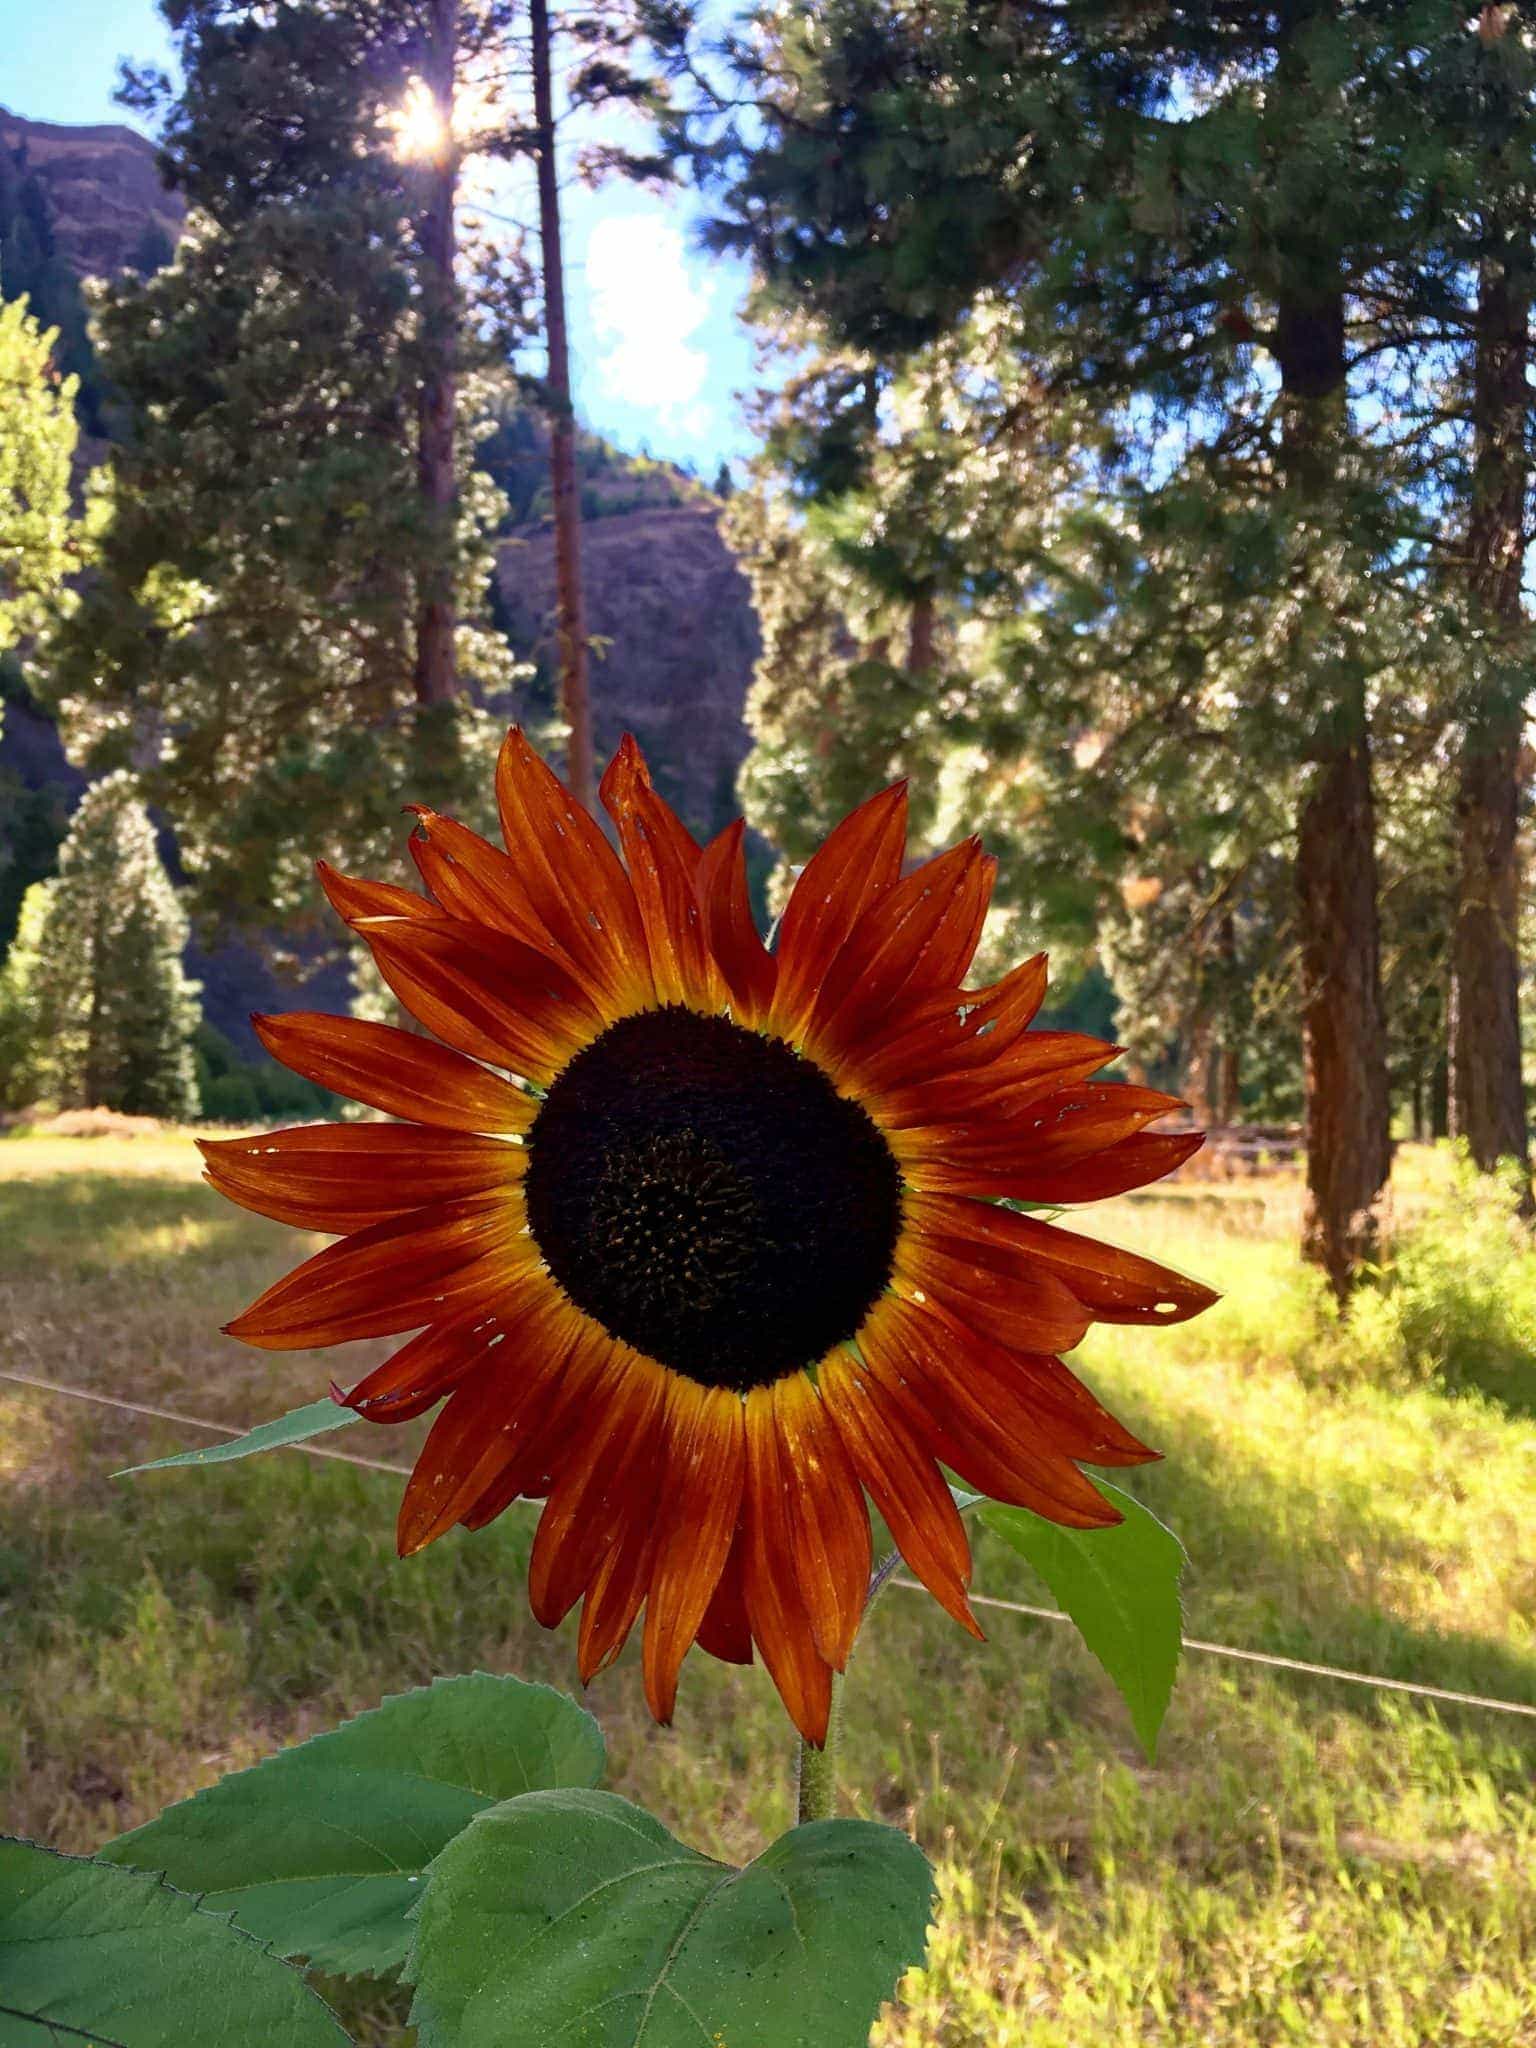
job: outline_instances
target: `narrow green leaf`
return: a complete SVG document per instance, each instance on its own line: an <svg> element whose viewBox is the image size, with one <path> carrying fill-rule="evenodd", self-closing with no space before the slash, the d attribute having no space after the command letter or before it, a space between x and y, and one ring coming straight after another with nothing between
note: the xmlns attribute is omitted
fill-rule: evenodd
<svg viewBox="0 0 1536 2048"><path fill-rule="evenodd" d="M715 1862L680 1844L656 1819L612 1793L556 1790L519 1797L484 1813L437 1859L420 1909L408 1975L418 1986L412 2014L422 2048L496 2048L558 2040L570 2048L865 2048L879 2004L924 1952L933 1889L926 1859L905 1834L865 1821L826 1821L794 1829L742 1871Z"/></svg>
<svg viewBox="0 0 1536 2048"><path fill-rule="evenodd" d="M1112 1528L1085 1531L1061 1527L1020 1508L991 1503L981 1510L981 1520L1024 1556L1042 1578L1125 1699L1138 1737L1150 1760L1155 1758L1157 1738L1170 1698L1181 1649L1182 1619L1179 1585L1184 1553L1178 1539L1142 1505L1118 1488L1096 1479L1102 1491L1123 1512L1124 1520Z"/></svg>
<svg viewBox="0 0 1536 2048"><path fill-rule="evenodd" d="M77 2040L121 2048L187 2048L194 2043L230 2048L343 2048L349 2037L298 1972L240 1929L154 1877L52 1852L32 1843L0 1837L0 2048L37 2048Z"/></svg>
<svg viewBox="0 0 1536 2048"><path fill-rule="evenodd" d="M361 1418L327 1397L257 1426L240 1437L172 1455L119 1471L114 1478L151 1470L216 1464L299 1442L353 1424Z"/></svg>
<svg viewBox="0 0 1536 2048"><path fill-rule="evenodd" d="M241 1925L287 1956L301 1955L330 1972L381 1974L399 1968L410 1944L407 1915L420 1895L426 1867L478 1812L516 1794L538 1788L593 1785L604 1771L604 1742L595 1720L563 1694L512 1678L480 1673L435 1681L217 1783L101 1850L103 1859L165 1874L176 1885L203 1893L205 1905L233 1912Z"/></svg>

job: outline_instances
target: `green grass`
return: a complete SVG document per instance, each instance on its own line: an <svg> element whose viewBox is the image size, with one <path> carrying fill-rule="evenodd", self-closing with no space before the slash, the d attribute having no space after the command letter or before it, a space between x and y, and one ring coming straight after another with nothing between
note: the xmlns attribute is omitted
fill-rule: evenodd
<svg viewBox="0 0 1536 2048"><path fill-rule="evenodd" d="M1154 1768L1141 1759L1112 1690L1067 1628L994 1613L989 1644L975 1647L919 1595L892 1591L877 1611L850 1675L845 1807L912 1827L942 1870L942 1911L929 1963L881 2026L881 2048L1158 2048L1536 2043L1536 1723L1189 1657ZM1132 1484L1186 1541L1191 1634L1536 1703L1536 1425L1531 1416L1536 1267L1497 1200L1467 1190L1437 1157L1409 1155L1400 1178L1404 1236L1384 1290L1343 1330L1292 1256L1293 1181L1177 1189L1108 1206L1089 1227L1205 1275L1228 1292L1210 1316L1175 1331L1097 1331L1080 1362L1095 1386L1167 1455ZM0 1828L86 1849L235 1765L436 1673L485 1666L574 1686L573 1643L532 1623L521 1587L531 1530L516 1511L477 1538L457 1534L403 1565L392 1554L397 1479L286 1453L238 1467L112 1479L115 1468L183 1446L189 1431L0 1384ZM254 1422L324 1391L335 1357L246 1351L217 1328L309 1243L221 1204L201 1185L187 1140L0 1141L0 1365L230 1422ZM745 1858L790 1820L792 1741L766 1679L692 1658L674 1731L649 1724L629 1655L589 1698L608 1735L617 1785L704 1849ZM344 2018L368 2048L408 2043L396 1988L331 1986ZM1042 1599L1021 1561L984 1536L977 1585L1004 1598ZM420 1428L334 1438L337 1446L407 1460Z"/></svg>

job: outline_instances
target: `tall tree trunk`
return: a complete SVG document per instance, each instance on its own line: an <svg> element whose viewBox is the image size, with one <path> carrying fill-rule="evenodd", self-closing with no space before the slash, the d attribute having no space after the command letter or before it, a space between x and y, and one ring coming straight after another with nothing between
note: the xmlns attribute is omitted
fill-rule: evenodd
<svg viewBox="0 0 1536 2048"><path fill-rule="evenodd" d="M1377 1244L1377 1204L1390 1170L1390 1122L1385 1023L1380 981L1375 821L1365 683L1357 668L1341 661L1317 710L1310 755L1315 767L1298 821L1296 883L1303 990L1303 1058L1307 1132L1307 1205L1303 1229L1303 1256L1323 1267L1341 1303ZM1344 426L1345 355L1342 291L1330 290L1281 304L1276 335L1285 417L1287 482L1305 507L1326 499Z"/></svg>
<svg viewBox="0 0 1536 2048"><path fill-rule="evenodd" d="M1218 926L1217 945L1222 964L1226 1011L1220 1052L1218 1118L1221 1125L1229 1127L1238 1123L1241 1115L1241 1073L1238 1034L1233 1010L1237 985L1237 945L1234 915L1229 901L1222 910Z"/></svg>
<svg viewBox="0 0 1536 2048"><path fill-rule="evenodd" d="M1208 1129L1216 1120L1217 1075L1219 1056L1213 1017L1208 1007L1202 1001L1193 1008L1186 1025L1184 1055L1185 1076L1183 1090L1195 1123Z"/></svg>
<svg viewBox="0 0 1536 2048"><path fill-rule="evenodd" d="M1324 1268L1337 1299L1345 1300L1362 1264L1374 1255L1377 1239L1377 1204L1390 1170L1390 1117L1379 967L1374 806L1363 688L1346 694L1327 744L1319 748L1316 780L1302 807L1298 831L1297 882L1303 980L1303 1032L1308 1200L1303 1233L1303 1255Z"/></svg>
<svg viewBox="0 0 1536 2048"><path fill-rule="evenodd" d="M457 327L455 211L458 155L452 132L458 25L458 0L432 0L431 39L423 76L443 124L440 142L422 171L424 188L420 230L422 339L426 360L419 401L418 476L430 557L418 591L414 694L422 705L449 702L456 694L454 553L457 500L455 435Z"/></svg>
<svg viewBox="0 0 1536 2048"><path fill-rule="evenodd" d="M1449 1040L1451 1124L1483 1171L1510 1157L1529 1170L1519 1022L1518 857L1519 758L1524 714L1523 691L1496 677L1466 725L1458 768L1456 823L1458 862L1452 944L1452 993ZM1531 305L1529 252L1513 234L1482 265L1476 322L1473 399L1474 457L1469 533L1469 578L1473 600L1493 630L1497 654L1517 665L1528 633L1522 602L1528 358Z"/></svg>
<svg viewBox="0 0 1536 2048"><path fill-rule="evenodd" d="M913 676L924 675L933 668L935 657L936 610L935 597L931 590L925 590L913 598L910 615L906 668L908 674Z"/></svg>
<svg viewBox="0 0 1536 2048"><path fill-rule="evenodd" d="M589 656L580 555L580 507L575 424L571 394L551 69L551 32L547 0L530 0L530 37L534 97L537 174L550 411L550 449L557 593L557 641L562 712L568 727L567 783L577 801L592 809L595 798L594 752L589 675Z"/></svg>

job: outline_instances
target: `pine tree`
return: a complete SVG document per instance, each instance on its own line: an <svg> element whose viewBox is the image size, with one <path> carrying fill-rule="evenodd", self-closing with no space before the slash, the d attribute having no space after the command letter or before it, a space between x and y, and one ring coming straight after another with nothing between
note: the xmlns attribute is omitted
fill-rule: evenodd
<svg viewBox="0 0 1536 2048"><path fill-rule="evenodd" d="M1471 693L1462 727L1456 790L1457 871L1454 891L1449 1055L1451 1127L1486 1172L1511 1157L1528 1170L1527 1120L1521 1069L1518 833L1525 783L1521 752L1536 651L1523 592L1530 466L1532 319L1536 290L1531 164L1536 144L1536 73L1525 10L1501 5L1483 8L1477 37L1463 37L1449 54L1467 124L1461 154L1469 185L1466 246L1456 251L1475 278L1464 317L1471 450L1464 554L1472 623L1490 654Z"/></svg>
<svg viewBox="0 0 1536 2048"><path fill-rule="evenodd" d="M577 800L591 808L596 799L596 779L581 535L583 511L579 433L573 403L568 331L560 162L563 124L574 117L591 128L593 116L650 99L654 88L632 60L644 33L644 0L595 0L574 9L551 8L548 0L528 0L526 54L531 102L526 123L507 127L501 153L533 158L537 204L541 302L546 364L542 395L548 421L550 494L556 578L555 640L561 713L566 727L566 780ZM614 139L590 140L574 153L577 170L590 183L615 173L635 179L654 179L667 169L662 159ZM555 53L562 38L577 51L562 77Z"/></svg>
<svg viewBox="0 0 1536 2048"><path fill-rule="evenodd" d="M113 774L92 785L82 799L62 848L56 877L34 884L24 900L17 936L0 975L0 1087L11 1106L36 1097L62 1108L98 1106L173 1119L195 1115L197 1102L191 1041L198 1019L196 989L181 969L188 924L159 858L152 825L127 774Z"/></svg>
<svg viewBox="0 0 1536 2048"><path fill-rule="evenodd" d="M1015 345L1050 406L1069 402L1098 422L1092 497L1108 509L1094 543L1069 534L1040 571L1041 522L1014 552L1020 592L1046 583L1055 615L1001 638L995 687L973 666L971 692L991 690L1001 725L1058 754L1097 724L1142 737L1109 753L1122 773L1157 759L1194 801L1170 811L1199 832L1199 778L1182 773L1176 749L1226 752L1249 834L1283 790L1292 804L1309 1134L1309 1247L1341 1295L1372 1248L1372 1217L1388 1165L1387 1030L1380 989L1372 729L1403 666L1439 656L1436 509L1423 495L1428 440L1409 446L1366 423L1398 416L1390 379L1433 332L1424 297L1405 337L1385 335L1377 304L1383 278L1442 270L1432 194L1451 176L1462 137L1445 122L1422 52L1467 29L1449 5L1138 8L1081 0L1059 10L843 0L814 19L765 11L731 50L748 120L703 91L684 142L721 195L716 240L753 256L767 308L794 308L883 372L966 327L988 293L1007 304ZM977 545L951 599L964 617L998 557ZM1078 687L1090 675L1125 707L1109 719ZM957 389L964 406L993 420L990 391L977 381ZM862 440L866 464L878 463L884 423Z"/></svg>
<svg viewBox="0 0 1536 2048"><path fill-rule="evenodd" d="M466 6L375 7L366 0L315 0L274 14L237 0L171 6L186 82L138 81L136 102L161 116L165 167L193 208L176 264L146 280L118 279L99 310L102 356L132 418L133 434L114 454L101 568L60 651L53 689L72 745L97 770L133 763L146 795L173 819L198 914L263 932L318 918L310 866L317 850L348 866L387 860L404 795L478 815L486 801L494 725L477 700L516 675L505 642L489 629L487 596L500 498L474 464L474 441L507 302L494 264L473 306L459 287L452 195L460 152L442 99L444 34L453 77L491 45L491 14ZM429 121L442 146L419 147Z"/></svg>
<svg viewBox="0 0 1536 2048"><path fill-rule="evenodd" d="M545 336L548 360L546 381L550 408L550 447L557 595L556 639L562 712L567 728L566 779L578 802L592 809L596 794L593 730L589 680L590 652L587 633L580 549L581 504L568 348L562 218L559 195L556 124L553 95L553 38L548 0L529 0L529 49L532 83Z"/></svg>

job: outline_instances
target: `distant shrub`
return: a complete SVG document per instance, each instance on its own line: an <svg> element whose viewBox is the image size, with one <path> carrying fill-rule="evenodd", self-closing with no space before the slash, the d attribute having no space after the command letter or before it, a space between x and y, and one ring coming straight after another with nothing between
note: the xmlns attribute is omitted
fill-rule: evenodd
<svg viewBox="0 0 1536 2048"><path fill-rule="evenodd" d="M225 1034L204 1020L195 1033L194 1046L199 1112L204 1121L244 1125L279 1121L306 1122L335 1114L338 1099L326 1090L266 1058L245 1060Z"/></svg>
<svg viewBox="0 0 1536 2048"><path fill-rule="evenodd" d="M1460 1149L1440 1148L1451 1153L1449 1174L1400 1229L1376 1289L1362 1289L1338 1338L1365 1372L1439 1383L1452 1390L1481 1390L1512 1406L1536 1413L1536 1246L1517 1214L1521 1189L1516 1172L1480 1175Z"/></svg>

